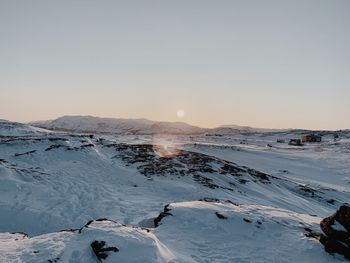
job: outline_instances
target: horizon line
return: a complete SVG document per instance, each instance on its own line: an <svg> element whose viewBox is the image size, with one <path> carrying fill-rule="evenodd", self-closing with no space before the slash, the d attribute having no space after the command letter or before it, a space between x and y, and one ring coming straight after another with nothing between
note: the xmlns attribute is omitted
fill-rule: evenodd
<svg viewBox="0 0 350 263"><path fill-rule="evenodd" d="M259 127L247 125L242 125L234 123L232 124L222 124L217 126L209 127L205 127L189 123L190 122L182 121L175 121L159 120L155 120L143 117L137 118L132 117L128 118L124 117L111 117L103 116L105 117L90 115L82 115L76 114L78 115L72 114L74 115L63 115L55 118L49 119L39 119L26 122L24 121L14 121L10 119L6 119L0 118L0 120L4 120L7 121L20 123L30 125L35 122L54 121L61 118L66 117L88 117L102 119L126 120L142 120L149 121L157 123L181 123L196 127L196 128L205 129L229 128L236 129L233 127L229 127L232 126L237 126L237 129L242 128L258 129L275 130L296 130L319 131L337 131L350 130L350 128L338 129L318 129L296 128L275 128Z"/></svg>

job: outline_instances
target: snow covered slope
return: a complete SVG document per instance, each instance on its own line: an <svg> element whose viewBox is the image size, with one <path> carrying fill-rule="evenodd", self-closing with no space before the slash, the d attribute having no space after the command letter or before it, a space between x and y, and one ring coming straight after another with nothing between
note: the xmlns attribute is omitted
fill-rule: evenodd
<svg viewBox="0 0 350 263"><path fill-rule="evenodd" d="M8 120L1 120L0 118L0 136L20 136L33 135L37 135L47 133L51 132L49 131L35 127L34 127L20 123L7 121Z"/></svg>
<svg viewBox="0 0 350 263"><path fill-rule="evenodd" d="M341 262L342 258L326 254L318 242L305 237L305 226L319 232L318 223L320 219L333 213L341 204L350 200L349 138L341 137L336 140L329 136L320 144L310 144L299 148L276 143L277 134L228 137L187 136L92 135L63 132L40 132L28 126L7 123L5 127L9 134L18 134L24 128L26 136L0 136L0 262L98 262L89 245L94 241L106 241L106 246L117 247L120 251L108 253L107 262L282 262L309 262L312 258L320 262ZM10 234L14 232L25 232L29 237L22 234Z"/></svg>
<svg viewBox="0 0 350 263"><path fill-rule="evenodd" d="M155 231L155 235L172 251L176 251L177 258L182 262L329 262L333 259L325 252L320 250L318 242L304 236L305 228L317 228L320 218L291 212L286 210L266 206L254 205L239 205L226 202L208 202L196 201L170 204L168 208L171 214L163 219L160 226Z"/></svg>
<svg viewBox="0 0 350 263"><path fill-rule="evenodd" d="M320 218L291 212L287 210L257 205L239 205L223 201L208 200L176 203L172 203L166 207L167 215L159 219L159 227L149 229L126 226L109 220L103 220L93 221L81 228L43 235L30 238L24 234L0 234L0 262L97 262L96 256L91 252L90 244L97 240L105 242L109 246L117 248L116 252L108 252L108 256L103 262L235 262L326 262L334 261L343 262L342 258L333 258L320 249L318 242L305 236L305 228L317 228Z"/></svg>
<svg viewBox="0 0 350 263"><path fill-rule="evenodd" d="M105 242L107 246L111 246L116 249L108 253L107 262L132 262L136 263L141 262L149 263L164 262L169 262L176 257L157 239L153 233L146 229L129 227L109 220L98 220L85 225L80 229L65 230L60 232L37 236L30 238L23 233L3 234L0 235L0 262L6 263L19 262L30 262L34 263L41 262L76 262L93 263L98 262L97 257L91 252L91 244L95 241Z"/></svg>

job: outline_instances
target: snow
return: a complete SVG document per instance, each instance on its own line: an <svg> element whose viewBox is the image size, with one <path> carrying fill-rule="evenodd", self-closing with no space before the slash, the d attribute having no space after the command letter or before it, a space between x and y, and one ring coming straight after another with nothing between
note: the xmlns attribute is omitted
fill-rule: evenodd
<svg viewBox="0 0 350 263"><path fill-rule="evenodd" d="M88 116L64 116L55 120L47 121L42 121L32 122L31 124L38 127L54 130L69 131L89 133L108 133L131 134L160 134L158 133L167 134L195 134L202 133L206 130L198 127L192 126L182 122L157 122L144 119L127 119L107 118L103 118Z"/></svg>
<svg viewBox="0 0 350 263"><path fill-rule="evenodd" d="M24 124L0 121L0 262L46 262L59 258L58 262L98 262L89 245L95 240L103 240L110 246L118 246L119 252L109 252L106 262L281 262L343 262L343 257L328 255L318 241L305 237L304 226L320 232L319 221L335 212L341 204L350 200L350 132L342 132L339 139L334 140L332 132L325 133L322 143L295 147L277 143L276 138L288 138L300 135L300 131L290 131L244 134L240 133L221 136L86 134L67 132L47 131ZM154 221L168 203L171 215L161 218L159 226L155 227ZM88 221L105 217L109 220L94 221L87 227L83 227ZM60 230L81 228L83 231L64 231ZM221 220L216 213L227 218ZM29 235L17 234L12 232L23 232Z"/></svg>
<svg viewBox="0 0 350 263"><path fill-rule="evenodd" d="M5 263L8 262L45 262L57 260L57 262L80 262L93 263L97 262L97 258L91 252L90 245L93 241L102 239L110 246L114 246L118 248L119 252L109 252L108 262L143 262L147 263L160 262L170 262L175 256L160 242L154 234L144 229L128 227L112 221L96 221L78 231L64 231L37 236L31 238L18 234L0 234L0 261Z"/></svg>
<svg viewBox="0 0 350 263"><path fill-rule="evenodd" d="M43 129L35 127L34 127L20 123L12 122L5 120L0 119L0 136L19 136L36 135L43 134L51 132L50 131Z"/></svg>
<svg viewBox="0 0 350 263"><path fill-rule="evenodd" d="M291 212L287 210L257 205L239 205L223 202L210 203L201 201L173 203L169 205L171 215L162 219L161 224L158 228L147 230L148 229L127 226L111 221L95 221L81 230L57 232L29 238L20 234L12 234L6 233L0 235L0 262L43 262L49 259L57 259L62 262L97 262L89 247L92 241L103 239L108 245L117 247L119 252L110 252L106 262L269 262L302 262L328 262L332 261L343 262L340 257L331 257L321 249L318 241L308 238L303 234L305 227L317 228L320 218ZM224 215L226 219L220 219L216 214Z"/></svg>
<svg viewBox="0 0 350 263"><path fill-rule="evenodd" d="M164 243L172 250L177 251L187 257L179 260L183 262L282 262L325 262L329 262L330 259L325 252L319 250L319 244L303 235L303 227L316 227L320 218L294 213L281 209L256 205L242 205L238 206L228 203L207 203L198 201L194 202L175 203L170 205L172 215L164 218L161 226L155 230L157 236L161 239L168 240ZM219 219L215 213L223 214L228 219Z"/></svg>

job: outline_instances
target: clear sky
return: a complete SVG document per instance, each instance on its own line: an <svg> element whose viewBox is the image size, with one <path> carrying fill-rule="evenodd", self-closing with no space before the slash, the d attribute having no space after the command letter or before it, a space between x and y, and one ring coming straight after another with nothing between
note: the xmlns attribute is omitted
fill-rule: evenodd
<svg viewBox="0 0 350 263"><path fill-rule="evenodd" d="M206 0L112 1L66 0L54 1L0 0L0 118L21 121L50 119L65 115L89 115L110 117L145 118L156 120L175 121L179 120L204 127L211 127L223 124L234 124L276 128L342 129L350 127L350 0ZM180 108L186 114L180 119L176 113Z"/></svg>

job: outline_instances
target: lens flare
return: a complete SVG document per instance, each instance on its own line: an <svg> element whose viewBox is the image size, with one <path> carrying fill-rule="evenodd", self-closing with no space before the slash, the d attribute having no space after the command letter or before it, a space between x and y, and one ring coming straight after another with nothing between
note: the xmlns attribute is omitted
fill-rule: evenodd
<svg viewBox="0 0 350 263"><path fill-rule="evenodd" d="M162 158L171 158L179 154L181 146L182 145L176 144L174 142L167 140L163 138L162 139L158 138L154 138L153 143L153 150L156 155Z"/></svg>
<svg viewBox="0 0 350 263"><path fill-rule="evenodd" d="M155 153L155 154L162 158L170 158L177 155L179 151L177 148L166 146L168 145L155 145L154 144L153 149Z"/></svg>

